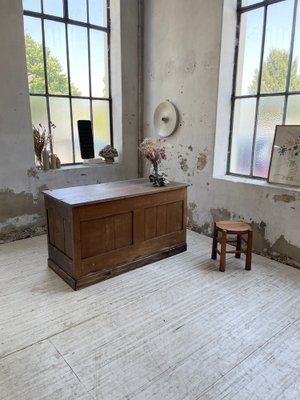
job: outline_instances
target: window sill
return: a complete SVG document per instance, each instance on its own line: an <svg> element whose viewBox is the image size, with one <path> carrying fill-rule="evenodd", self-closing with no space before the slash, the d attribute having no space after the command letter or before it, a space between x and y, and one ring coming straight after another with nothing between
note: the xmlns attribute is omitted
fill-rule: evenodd
<svg viewBox="0 0 300 400"><path fill-rule="evenodd" d="M79 170L92 168L96 167L97 168L110 167L116 165L114 166L118 166L121 165L117 162L109 163L104 162L106 161L98 160L93 160L91 161L82 163L82 164L62 165L61 168L51 169L51 168L47 170L42 169L38 169L39 172L49 172L60 171L75 170Z"/></svg>
<svg viewBox="0 0 300 400"><path fill-rule="evenodd" d="M289 192L293 192L300 193L300 188L293 186L287 186L280 184L275 184L269 183L265 180L262 180L244 177L229 175L223 175L221 176L214 176L213 179L221 180L234 183L239 183L257 186L269 189L275 189L284 190Z"/></svg>

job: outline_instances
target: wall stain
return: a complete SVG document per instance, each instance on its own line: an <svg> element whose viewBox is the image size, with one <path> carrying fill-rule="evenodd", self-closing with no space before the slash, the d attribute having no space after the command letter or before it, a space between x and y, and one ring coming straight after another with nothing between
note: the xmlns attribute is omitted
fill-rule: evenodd
<svg viewBox="0 0 300 400"><path fill-rule="evenodd" d="M192 145L189 145L188 148L190 151L193 151L193 149Z"/></svg>
<svg viewBox="0 0 300 400"><path fill-rule="evenodd" d="M207 154L203 153L199 153L199 155L197 159L197 169L199 170L203 170L205 167L207 163Z"/></svg>
<svg viewBox="0 0 300 400"><path fill-rule="evenodd" d="M254 248L261 254L267 253L270 249L270 245L269 241L265 238L266 224L263 220L259 223L255 222L251 222L250 225L253 231L253 248Z"/></svg>
<svg viewBox="0 0 300 400"><path fill-rule="evenodd" d="M285 239L283 235L281 235L271 247L270 251L272 256L274 256L282 262L287 263L291 263L293 259L294 260L298 262L299 262L299 269L300 267L300 247L291 244Z"/></svg>
<svg viewBox="0 0 300 400"><path fill-rule="evenodd" d="M35 168L33 167L27 170L27 175L28 177L32 177L38 179L39 179L38 170Z"/></svg>
<svg viewBox="0 0 300 400"><path fill-rule="evenodd" d="M210 209L210 212L212 216L213 221L230 220L231 218L231 213L227 210L223 208L220 208L216 209Z"/></svg>
<svg viewBox="0 0 300 400"><path fill-rule="evenodd" d="M191 73L191 74L196 70L197 64L197 63L192 61L188 63L185 68L185 72L187 73Z"/></svg>
<svg viewBox="0 0 300 400"><path fill-rule="evenodd" d="M200 226L199 229L202 234L209 235L211 234L211 226L212 224L210 222L206 222Z"/></svg>
<svg viewBox="0 0 300 400"><path fill-rule="evenodd" d="M33 195L28 193L23 192L15 194L12 190L8 189L0 192L0 202L2 206L0 210L0 223L4 222L10 218L14 218L17 216L27 215L41 213L42 210L41 205L37 205L34 201Z"/></svg>
<svg viewBox="0 0 300 400"><path fill-rule="evenodd" d="M194 219L194 214L197 210L197 206L195 202L189 202L187 210L188 223L188 227L193 230L195 230L196 225Z"/></svg>
<svg viewBox="0 0 300 400"><path fill-rule="evenodd" d="M0 203L2 206L0 209L0 223L6 224L0 231L0 238L1 242L8 242L45 233L45 214L43 196L42 191L48 188L43 184L38 190L37 196L35 198L32 193L24 193L26 192L14 193L12 190L8 189L0 191ZM24 216L29 218L34 222L26 223L26 225L17 226L7 221L13 219L16 221Z"/></svg>
<svg viewBox="0 0 300 400"><path fill-rule="evenodd" d="M296 197L293 195L283 194L281 195L274 195L273 198L274 202L283 202L288 203L296 201Z"/></svg>
<svg viewBox="0 0 300 400"><path fill-rule="evenodd" d="M250 225L253 231L253 248L255 253L262 255L288 265L298 268L300 268L300 247L295 246L289 243L282 235L271 245L269 240L265 237L266 224L263 220L259 223L253 222Z"/></svg>
<svg viewBox="0 0 300 400"><path fill-rule="evenodd" d="M189 168L187 163L187 159L185 158L181 158L180 163L180 167L183 172L187 172Z"/></svg>

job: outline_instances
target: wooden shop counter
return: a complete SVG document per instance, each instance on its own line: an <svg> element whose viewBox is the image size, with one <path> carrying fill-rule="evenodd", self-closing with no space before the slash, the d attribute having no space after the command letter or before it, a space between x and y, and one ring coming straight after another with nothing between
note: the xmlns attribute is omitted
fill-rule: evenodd
<svg viewBox="0 0 300 400"><path fill-rule="evenodd" d="M146 179L132 180L66 188L44 191L48 234L48 265L75 290L110 277L181 252L186 250L186 216L187 184L172 182L162 187L155 187Z"/></svg>

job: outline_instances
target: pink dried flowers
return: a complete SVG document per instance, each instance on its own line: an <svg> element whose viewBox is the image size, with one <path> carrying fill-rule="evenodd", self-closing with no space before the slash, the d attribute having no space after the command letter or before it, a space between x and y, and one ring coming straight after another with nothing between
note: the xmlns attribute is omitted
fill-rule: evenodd
<svg viewBox="0 0 300 400"><path fill-rule="evenodd" d="M166 160L167 158L166 152L167 148L167 146L165 140L160 138L155 139L149 138L145 138L142 142L139 147L139 149L144 156L150 161L154 164L157 164L161 162L161 160Z"/></svg>

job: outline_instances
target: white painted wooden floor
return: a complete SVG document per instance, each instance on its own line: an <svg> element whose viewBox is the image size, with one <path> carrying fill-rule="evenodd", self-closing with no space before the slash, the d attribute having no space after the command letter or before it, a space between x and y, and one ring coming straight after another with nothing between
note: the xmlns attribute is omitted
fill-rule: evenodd
<svg viewBox="0 0 300 400"><path fill-rule="evenodd" d="M119 276L75 292L47 267L46 237L42 236L0 245L0 398L4 400L63 400L67 399L132 400L260 399L300 399L300 270L254 255L252 272L244 271L244 260L229 258L226 273L218 273L218 262L210 260L211 239L189 231L187 252Z"/></svg>

